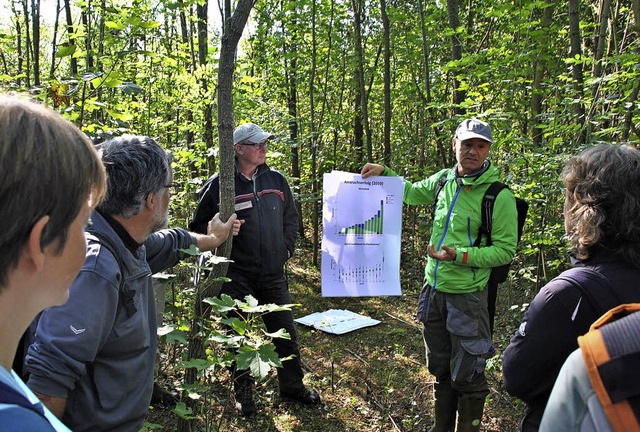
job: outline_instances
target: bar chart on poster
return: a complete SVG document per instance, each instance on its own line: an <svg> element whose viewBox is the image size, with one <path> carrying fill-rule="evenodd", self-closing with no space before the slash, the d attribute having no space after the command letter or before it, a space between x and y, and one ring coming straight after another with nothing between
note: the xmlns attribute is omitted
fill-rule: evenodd
<svg viewBox="0 0 640 432"><path fill-rule="evenodd" d="M401 295L399 275L403 184L399 177L371 177L364 180L360 175L344 172L335 171L324 175L323 182L323 228L322 251L322 295L326 297L353 296Z"/></svg>

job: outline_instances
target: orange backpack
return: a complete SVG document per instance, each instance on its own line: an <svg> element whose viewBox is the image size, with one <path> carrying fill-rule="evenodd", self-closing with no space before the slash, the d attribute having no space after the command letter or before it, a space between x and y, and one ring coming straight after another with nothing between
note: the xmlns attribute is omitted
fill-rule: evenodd
<svg viewBox="0 0 640 432"><path fill-rule="evenodd" d="M592 324L588 333L578 338L578 342L581 348L588 375L594 390L614 431L618 432L627 431L640 431L640 303L634 303L619 306L610 310ZM606 324L611 324L601 328Z"/></svg>

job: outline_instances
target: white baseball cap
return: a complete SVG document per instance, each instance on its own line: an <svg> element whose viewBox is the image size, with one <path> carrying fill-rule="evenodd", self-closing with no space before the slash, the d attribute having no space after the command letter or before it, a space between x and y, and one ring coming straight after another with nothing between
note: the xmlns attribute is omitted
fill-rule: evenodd
<svg viewBox="0 0 640 432"><path fill-rule="evenodd" d="M233 139L234 145L247 141L254 144L258 144L266 139L274 139L275 135L266 132L261 128L257 125L253 123L245 123L237 127L236 127L233 133Z"/></svg>

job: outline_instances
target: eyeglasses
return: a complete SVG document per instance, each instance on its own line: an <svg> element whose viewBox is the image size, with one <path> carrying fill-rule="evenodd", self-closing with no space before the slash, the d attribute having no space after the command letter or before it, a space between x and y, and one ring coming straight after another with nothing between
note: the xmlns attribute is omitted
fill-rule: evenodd
<svg viewBox="0 0 640 432"><path fill-rule="evenodd" d="M180 184L176 182L174 182L172 183L163 187L171 190L172 193L176 193L180 191Z"/></svg>
<svg viewBox="0 0 640 432"><path fill-rule="evenodd" d="M254 147L258 150L262 150L263 149L269 144L268 140L264 140L258 143L251 143L247 142L242 144L248 146L252 146Z"/></svg>

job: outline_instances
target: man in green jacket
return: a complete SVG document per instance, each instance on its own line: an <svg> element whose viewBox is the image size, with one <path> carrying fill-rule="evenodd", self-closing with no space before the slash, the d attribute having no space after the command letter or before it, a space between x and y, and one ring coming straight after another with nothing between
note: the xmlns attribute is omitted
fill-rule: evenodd
<svg viewBox="0 0 640 432"><path fill-rule="evenodd" d="M430 432L454 431L458 412L457 431L479 431L488 387L484 371L486 360L491 356L492 342L487 305L487 284L492 267L509 263L513 259L517 241L517 211L513 194L507 188L497 195L494 206L491 232L492 244L488 247L484 237L478 245L474 245L481 222L481 204L485 192L493 182L498 181L499 170L486 160L493 142L490 126L485 122L475 119L466 119L457 127L452 144L458 162L454 168L442 170L416 184L405 180L403 202L412 205L433 204L439 180L445 175L446 181L438 194L425 271L425 285L419 299L418 317L424 324L423 335L427 346L429 371L436 377L435 392L435 422ZM395 172L382 165L367 163L360 172L364 178L377 175L396 176Z"/></svg>

